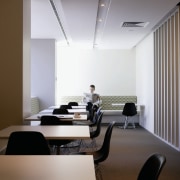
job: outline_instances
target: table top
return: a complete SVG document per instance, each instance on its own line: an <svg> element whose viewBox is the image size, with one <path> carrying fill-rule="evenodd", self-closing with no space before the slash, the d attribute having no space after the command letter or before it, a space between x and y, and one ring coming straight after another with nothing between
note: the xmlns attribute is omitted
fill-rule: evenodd
<svg viewBox="0 0 180 180"><path fill-rule="evenodd" d="M86 106L84 105L79 105L77 106L71 106L73 110L74 109L86 109Z"/></svg>
<svg viewBox="0 0 180 180"><path fill-rule="evenodd" d="M68 109L68 112L71 113L87 113L87 111L84 107L83 109ZM53 113L53 109L45 109L41 111L40 110L39 114L52 114Z"/></svg>
<svg viewBox="0 0 180 180"><path fill-rule="evenodd" d="M71 113L87 113L87 111L84 107L83 109L68 109L68 112Z"/></svg>
<svg viewBox="0 0 180 180"><path fill-rule="evenodd" d="M80 105L76 106L71 106L73 110L74 109L85 109L87 105ZM60 105L54 105L56 106L51 106L47 109L55 109L60 107Z"/></svg>
<svg viewBox="0 0 180 180"><path fill-rule="evenodd" d="M0 130L0 139L8 139L11 133L15 131L37 131L42 133L46 139L67 139L71 140L78 139L90 139L89 126L75 126L71 125L55 126L34 126L20 125L18 126L10 126L4 129Z"/></svg>
<svg viewBox="0 0 180 180"><path fill-rule="evenodd" d="M64 121L86 121L87 119L87 114L81 114L80 117L74 117L74 115L72 114L62 114L58 115L52 114L37 114L33 115L24 119L26 121L40 121L41 116L45 115L49 116L47 115L53 116L51 115L58 117L58 118L63 120Z"/></svg>
<svg viewBox="0 0 180 180"><path fill-rule="evenodd" d="M95 172L94 167L93 156L89 155L84 156L80 155L59 155L61 156L54 155L38 156L30 155L32 156L24 155L17 156L11 155L12 156L5 155L1 155L0 158L0 176L2 180L95 180Z"/></svg>

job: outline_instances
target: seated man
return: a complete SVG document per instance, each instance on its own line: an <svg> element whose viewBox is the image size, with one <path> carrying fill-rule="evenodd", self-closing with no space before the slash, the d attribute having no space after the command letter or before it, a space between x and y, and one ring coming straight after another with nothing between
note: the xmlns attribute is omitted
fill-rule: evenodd
<svg viewBox="0 0 180 180"><path fill-rule="evenodd" d="M90 85L90 93L84 93L83 102L86 103L91 102L93 104L97 104L95 105L99 106L101 102L99 94L95 93L94 94L95 89L95 85Z"/></svg>

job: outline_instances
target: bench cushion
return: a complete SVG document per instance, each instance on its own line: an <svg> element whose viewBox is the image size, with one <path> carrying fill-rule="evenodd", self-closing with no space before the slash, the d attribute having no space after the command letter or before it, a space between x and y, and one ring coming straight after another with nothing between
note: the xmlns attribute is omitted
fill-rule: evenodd
<svg viewBox="0 0 180 180"><path fill-rule="evenodd" d="M137 103L137 96L101 96L102 103L101 105L103 110L122 110L123 108L123 106L112 106L112 103L121 103L132 102ZM84 96L61 96L59 102L60 100L60 104L66 104L71 101L80 102L82 101L82 97Z"/></svg>

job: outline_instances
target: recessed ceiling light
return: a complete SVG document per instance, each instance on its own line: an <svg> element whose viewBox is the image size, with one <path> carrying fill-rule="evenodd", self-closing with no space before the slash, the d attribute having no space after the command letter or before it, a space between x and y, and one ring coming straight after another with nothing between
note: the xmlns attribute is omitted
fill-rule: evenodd
<svg viewBox="0 0 180 180"><path fill-rule="evenodd" d="M102 2L100 6L103 7L106 5L103 3Z"/></svg>
<svg viewBox="0 0 180 180"><path fill-rule="evenodd" d="M102 19L101 18L97 21L102 22Z"/></svg>

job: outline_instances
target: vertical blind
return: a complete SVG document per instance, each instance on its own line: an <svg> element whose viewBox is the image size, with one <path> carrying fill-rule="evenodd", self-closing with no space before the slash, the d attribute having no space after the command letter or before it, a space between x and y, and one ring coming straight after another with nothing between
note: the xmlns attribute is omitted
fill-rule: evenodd
<svg viewBox="0 0 180 180"><path fill-rule="evenodd" d="M154 33L154 79L154 90L155 98L154 103L155 101L154 108L155 116L154 121L155 119L154 126L155 134L170 144L180 150L180 119L179 121L180 115L180 104L179 106L180 98L180 65L180 7L166 19L166 21L157 28Z"/></svg>

